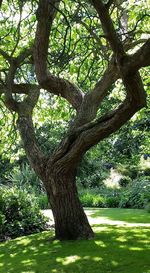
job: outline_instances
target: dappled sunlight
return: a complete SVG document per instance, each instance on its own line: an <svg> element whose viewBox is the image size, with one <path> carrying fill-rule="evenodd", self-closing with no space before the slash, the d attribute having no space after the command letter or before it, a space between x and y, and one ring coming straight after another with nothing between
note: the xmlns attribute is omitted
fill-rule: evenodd
<svg viewBox="0 0 150 273"><path fill-rule="evenodd" d="M116 241L123 242L123 243L128 241L127 240L127 239L123 237L120 237L116 239Z"/></svg>
<svg viewBox="0 0 150 273"><path fill-rule="evenodd" d="M99 240L100 241L95 241L95 244L99 246L105 248L103 247L107 247L107 246L104 242Z"/></svg>
<svg viewBox="0 0 150 273"><path fill-rule="evenodd" d="M68 241L63 242L53 239L54 234L53 231L38 233L26 237L22 237L0 244L0 273L60 273L82 273L117 272L128 273L128 265L131 273L137 273L137 264L138 266L138 273L149 273L148 271L150 267L149 255L150 251L150 229L143 224L149 223L149 215L141 210L103 209L85 209L89 219L94 219L93 229L96 234L94 240ZM111 224L111 221L117 222L120 217L123 223L125 219L127 223L123 225ZM100 221L101 218L111 220L108 224ZM141 226L138 225L139 219L144 221ZM135 224L135 226L130 226L130 224ZM132 222L134 218L135 222Z"/></svg>
<svg viewBox="0 0 150 273"><path fill-rule="evenodd" d="M61 263L64 265L69 265L67 264L73 263L81 259L79 256L75 255L74 256L70 256L63 258L59 258L61 257L56 258L56 262Z"/></svg>
<svg viewBox="0 0 150 273"><path fill-rule="evenodd" d="M134 251L139 251L144 250L144 248L136 247L130 247L129 250Z"/></svg>
<svg viewBox="0 0 150 273"><path fill-rule="evenodd" d="M113 266L117 266L118 264L119 263L115 261L111 261L111 262Z"/></svg>
<svg viewBox="0 0 150 273"><path fill-rule="evenodd" d="M21 238L17 238L15 241L16 244L18 245L22 245L26 246L31 243L32 239L30 239L26 237L22 238L24 237L19 237Z"/></svg>
<svg viewBox="0 0 150 273"><path fill-rule="evenodd" d="M4 243L0 244L0 273L24 273L30 273L28 272L37 273L83 273L116 272L128 273L127 266L130 265L130 272L136 273L137 263L139 269L138 273L148 272L150 266L149 257L150 246L149 242L150 234L150 230L147 228L142 227L142 228L137 227L133 228L128 227L104 225L94 225L93 228L96 233L94 240L68 241L63 242L56 240L52 240L53 232L44 232L40 234L36 234L26 237L24 237Z"/></svg>
<svg viewBox="0 0 150 273"><path fill-rule="evenodd" d="M26 259L28 260L21 261L21 264L30 265L32 265L34 262L34 260Z"/></svg>
<svg viewBox="0 0 150 273"><path fill-rule="evenodd" d="M120 209L116 208L110 209L105 208L101 209L95 209L97 208L93 209L85 209L85 211L89 219L90 222L91 220L91 224L99 224L103 223L104 224L108 224L112 225L113 224L120 225L139 226L145 226L150 227L150 214L145 211L146 210L136 209Z"/></svg>
<svg viewBox="0 0 150 273"><path fill-rule="evenodd" d="M105 208L100 209L98 208L84 208L85 212L91 225L97 225L101 224L110 225L116 225L120 226L121 225L126 226L133 227L137 226L150 227L150 213L149 215L146 211L139 209L120 209L116 208L111 209ZM51 210L44 210L43 212L45 216L46 216L50 219L49 222L50 224L54 224L53 216Z"/></svg>

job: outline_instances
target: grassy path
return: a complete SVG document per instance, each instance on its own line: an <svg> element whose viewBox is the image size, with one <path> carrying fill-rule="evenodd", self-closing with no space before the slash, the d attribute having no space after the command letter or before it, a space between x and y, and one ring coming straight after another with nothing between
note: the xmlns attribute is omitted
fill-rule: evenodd
<svg viewBox="0 0 150 273"><path fill-rule="evenodd" d="M0 273L150 273L150 228L142 225L150 223L150 215L142 210L131 210L107 209L103 210L86 209L87 214L90 214L90 218L95 219L93 226L96 235L94 239L89 241L63 242L52 240L53 232L51 231L20 238L4 243L0 244ZM122 221L126 223L118 225L104 224L99 222L100 218L104 218L111 221ZM132 223L141 225L130 226Z"/></svg>

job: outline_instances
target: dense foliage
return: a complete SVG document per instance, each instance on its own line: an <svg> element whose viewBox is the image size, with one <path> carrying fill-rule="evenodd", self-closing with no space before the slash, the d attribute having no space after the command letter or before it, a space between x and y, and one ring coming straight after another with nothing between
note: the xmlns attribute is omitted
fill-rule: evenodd
<svg viewBox="0 0 150 273"><path fill-rule="evenodd" d="M27 194L29 193L25 190L21 189L20 190L15 187L0 187L0 241L25 235L42 231L46 229L47 225L47 220L40 211L37 201L34 195L32 194Z"/></svg>
<svg viewBox="0 0 150 273"><path fill-rule="evenodd" d="M120 188L105 188L107 187L92 189L85 189L80 192L80 196L83 206L87 207L114 208L112 207L125 208L144 208L148 210L149 210L150 198L150 177L144 177L144 176L132 181L128 186Z"/></svg>

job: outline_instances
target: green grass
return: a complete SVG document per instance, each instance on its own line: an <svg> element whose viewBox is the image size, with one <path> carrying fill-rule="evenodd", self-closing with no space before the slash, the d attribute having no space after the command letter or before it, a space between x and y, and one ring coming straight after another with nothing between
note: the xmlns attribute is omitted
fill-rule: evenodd
<svg viewBox="0 0 150 273"><path fill-rule="evenodd" d="M45 232L20 238L0 244L0 273L112 273L150 273L150 231L148 227L137 226L139 227L122 226L100 225L96 223L93 228L96 233L95 239L88 241L63 242L51 240L54 232ZM149 223L150 219L148 214L142 210L137 210L102 209L93 210L92 218L101 215L112 220L120 220L131 222L139 223L143 220L143 223Z"/></svg>
<svg viewBox="0 0 150 273"><path fill-rule="evenodd" d="M150 213L147 213L147 211L142 209L123 209L113 208L109 209L105 208L104 209L100 209L94 208L96 209L85 208L85 212L86 210L88 215L89 214L91 218L97 218L97 217L110 220L117 221L124 221L128 223L150 223Z"/></svg>

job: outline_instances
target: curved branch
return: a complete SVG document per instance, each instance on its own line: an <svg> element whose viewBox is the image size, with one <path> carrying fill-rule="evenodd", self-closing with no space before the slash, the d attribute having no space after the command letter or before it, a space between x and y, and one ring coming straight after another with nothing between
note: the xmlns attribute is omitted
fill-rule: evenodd
<svg viewBox="0 0 150 273"><path fill-rule="evenodd" d="M122 66L117 66L114 58L113 56L101 80L97 82L97 83L94 89L89 93L85 95L82 105L80 113L79 113L76 121L75 122L75 127L81 126L93 120L96 116L96 115L101 103L107 94L109 90L109 89L112 85L117 79L122 78L123 82L128 94L133 91L132 81L130 81L130 78L137 72L139 68L149 65L150 65L150 38L134 55L130 55L124 58L124 63L122 63ZM141 90L143 89L143 85L141 79L137 79L140 84ZM142 90L141 95L144 94ZM134 82L134 78L133 76L133 80ZM140 93L139 91L139 95L140 97Z"/></svg>
<svg viewBox="0 0 150 273"><path fill-rule="evenodd" d="M10 65L8 73L6 80L6 87L7 87L5 91L5 104L7 108L11 111L19 112L18 111L18 102L13 98L12 93L12 88L14 81L16 71L18 66L17 67L17 63L15 59L12 59L10 63Z"/></svg>
<svg viewBox="0 0 150 273"><path fill-rule="evenodd" d="M28 95L31 89L31 92L33 89L33 91L38 89L39 87L38 85L34 84L13 84L12 87L12 93L15 94L23 94ZM0 85L0 95L5 93L7 89L7 86L5 85Z"/></svg>
<svg viewBox="0 0 150 273"><path fill-rule="evenodd" d="M122 57L120 56L124 55L124 51L123 46L119 38L118 37L112 22L111 18L109 14L109 10L105 4L100 0L93 0L91 1L99 16L102 26L104 33L106 36L107 40L108 40L113 51L117 56L118 57Z"/></svg>
<svg viewBox="0 0 150 273"><path fill-rule="evenodd" d="M116 110L111 112L104 117L92 123L92 122L84 125L80 127L62 143L61 142L60 148L54 156L53 161L57 166L57 164L61 165L61 169L65 169L66 165L71 163L72 164L76 164L76 162L80 161L85 152L98 143L99 141L104 139L113 133L117 130L130 119L137 110L137 107L136 109L132 103L131 105L127 99L126 99L122 105ZM47 164L51 164L51 158Z"/></svg>
<svg viewBox="0 0 150 273"><path fill-rule="evenodd" d="M79 110L81 103L82 103L83 95L82 91L77 87L73 84L67 80L62 79L53 75L47 71L47 58L50 32L53 21L56 15L57 8L60 2L60 0L52 0L51 3L47 0L44 1L40 0L39 5L39 7L37 13L37 18L38 22L37 27L35 41L34 55L35 67L37 79L41 87L54 94L59 95L63 97L77 110Z"/></svg>
<svg viewBox="0 0 150 273"><path fill-rule="evenodd" d="M78 115L77 119L75 122L75 127L77 127L89 122L93 120L96 116L96 115L101 103L103 100L107 95L109 90L112 85L120 76L117 68L114 62L114 58L112 58L102 78L96 84L93 90L91 90L91 92L86 94L84 98L80 112Z"/></svg>
<svg viewBox="0 0 150 273"><path fill-rule="evenodd" d="M88 123L75 129L70 134L61 144L58 150L53 159L53 161L61 165L63 169L69 161L75 164L80 160L83 155L88 149L96 144L101 140L107 137L111 134L115 132L132 117L135 113L146 105L146 96L140 76L138 72L137 72L124 79L126 85L127 91L127 95L125 100L117 109L112 111L93 122Z"/></svg>
<svg viewBox="0 0 150 273"><path fill-rule="evenodd" d="M131 66L135 69L137 70L141 68L142 67L150 66L150 37L144 44L131 58Z"/></svg>
<svg viewBox="0 0 150 273"><path fill-rule="evenodd" d="M23 143L24 148L26 152L28 158L31 165L35 171L39 176L42 180L44 180L44 176L45 164L47 158L46 157L42 152L38 146L34 131L34 128L31 116L25 115L19 115L17 123L18 127Z"/></svg>
<svg viewBox="0 0 150 273"><path fill-rule="evenodd" d="M9 61L10 65L8 72L8 74L6 80L6 85L2 87L5 95L5 104L7 108L11 111L19 112L21 108L20 107L21 103L16 101L13 97L12 95L14 92L14 80L16 72L18 68L25 59L31 55L32 55L33 47L29 48L27 48L23 49L17 57L10 57ZM34 108L35 104L34 101L36 100L36 96L34 92L35 98L34 100L34 97L30 95L30 89L28 89L28 95L31 102L29 103L30 107L32 104ZM7 56L3 56L5 57L9 58ZM29 109L29 107L26 108ZM1 94L1 90L0 92ZM37 94L38 96L38 93Z"/></svg>

